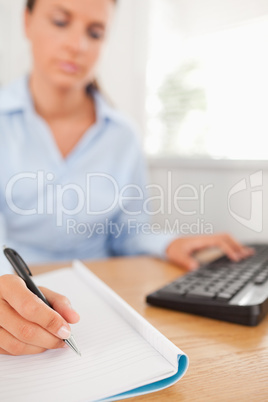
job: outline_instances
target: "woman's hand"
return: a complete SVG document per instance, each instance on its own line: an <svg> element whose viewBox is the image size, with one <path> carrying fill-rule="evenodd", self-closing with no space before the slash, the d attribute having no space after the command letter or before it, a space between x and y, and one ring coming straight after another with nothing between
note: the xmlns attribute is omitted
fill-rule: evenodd
<svg viewBox="0 0 268 402"><path fill-rule="evenodd" d="M66 297L45 288L39 288L53 307L53 310L49 307L39 298L30 291L26 286L24 281L16 275L5 275L0 277L0 354L15 355L37 354L43 352L48 349L55 349L65 347L65 342L61 339L67 339L70 334L70 327L68 323L77 323L81 317L72 309L69 301Z"/></svg>
<svg viewBox="0 0 268 402"><path fill-rule="evenodd" d="M254 250L248 247L243 246L228 234L218 234L216 235L204 235L185 238L179 238L175 240L168 246L167 251L167 257L170 261L175 263L180 266L189 270L194 270L198 268L199 264L197 260L193 257L193 253L199 251L212 247L216 247L222 250L231 260L236 261L249 257L250 255L254 254Z"/></svg>

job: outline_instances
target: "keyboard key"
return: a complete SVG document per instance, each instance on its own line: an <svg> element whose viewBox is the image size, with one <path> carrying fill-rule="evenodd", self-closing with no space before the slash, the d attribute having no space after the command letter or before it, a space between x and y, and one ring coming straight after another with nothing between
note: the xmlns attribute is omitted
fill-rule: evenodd
<svg viewBox="0 0 268 402"><path fill-rule="evenodd" d="M246 272L242 274L240 278L241 279L245 281L245 282L249 280L253 276L252 273L253 272Z"/></svg>
<svg viewBox="0 0 268 402"><path fill-rule="evenodd" d="M208 298L210 299L214 297L215 296L215 292L210 291L203 288L196 288L192 290L191 289L188 293L187 291L186 297L197 297Z"/></svg>
<svg viewBox="0 0 268 402"><path fill-rule="evenodd" d="M223 287L224 285L222 283L218 283L216 284L212 284L206 287L206 289L211 291L212 292L218 293Z"/></svg>
<svg viewBox="0 0 268 402"><path fill-rule="evenodd" d="M232 296L240 290L242 286L240 285L233 285L231 286L230 286L225 289L224 288L224 292L226 292L232 295Z"/></svg>
<svg viewBox="0 0 268 402"><path fill-rule="evenodd" d="M256 254L244 260L238 262L234 262L225 257L221 258L214 262L202 266L196 271L189 273L173 282L172 286L163 288L159 293L160 296L157 305L161 305L161 300L168 300L169 306L174 299L174 307L180 310L181 305L183 312L186 305L188 312L192 311L199 314L220 319L229 320L227 316L228 309L230 312L231 321L235 321L236 314L238 323L246 322L247 325L252 325L252 320L256 323L256 317L248 317L242 313L240 317L239 310L235 311L234 298L240 291L249 284L261 285L268 282L268 245L260 246L256 249ZM220 301L226 308L223 313L220 309L216 308ZM267 289L264 289L263 299L267 296ZM208 305L213 306L215 303L215 308L208 309ZM262 293L262 287L256 291ZM242 311L245 306L240 306ZM228 302L232 299L232 303Z"/></svg>
<svg viewBox="0 0 268 402"><path fill-rule="evenodd" d="M220 292L217 296L217 300L226 301L230 300L233 297L232 294L225 292Z"/></svg>
<svg viewBox="0 0 268 402"><path fill-rule="evenodd" d="M264 284L262 283L266 282L267 278L267 275L265 273L261 272L261 273L257 275L254 281L254 284L259 285Z"/></svg>

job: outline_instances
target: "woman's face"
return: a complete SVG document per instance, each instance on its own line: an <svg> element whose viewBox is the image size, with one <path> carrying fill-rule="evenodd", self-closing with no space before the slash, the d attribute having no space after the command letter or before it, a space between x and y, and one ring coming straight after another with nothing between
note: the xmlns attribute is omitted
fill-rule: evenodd
<svg viewBox="0 0 268 402"><path fill-rule="evenodd" d="M26 34L31 43L32 47L34 70L38 72L39 76L46 81L63 88L81 88L93 80L95 71L96 64L99 58L104 42L108 27L112 17L115 5L114 0L37 0L32 12L26 11L25 18L25 22Z"/></svg>

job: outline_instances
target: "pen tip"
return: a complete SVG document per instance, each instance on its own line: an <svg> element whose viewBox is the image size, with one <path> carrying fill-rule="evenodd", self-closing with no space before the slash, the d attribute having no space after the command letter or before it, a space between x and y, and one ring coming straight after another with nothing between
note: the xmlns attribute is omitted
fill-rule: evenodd
<svg viewBox="0 0 268 402"><path fill-rule="evenodd" d="M2 246L2 247L4 251L7 247L5 245Z"/></svg>

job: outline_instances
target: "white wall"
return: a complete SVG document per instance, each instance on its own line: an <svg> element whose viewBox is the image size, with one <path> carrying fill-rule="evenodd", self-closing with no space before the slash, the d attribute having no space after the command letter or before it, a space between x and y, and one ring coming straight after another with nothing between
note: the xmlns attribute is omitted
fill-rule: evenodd
<svg viewBox="0 0 268 402"><path fill-rule="evenodd" d="M112 99L119 108L133 118L134 118L141 128L145 127L144 119L145 90L147 49L147 29L149 10L149 1L145 0L119 0L117 11L109 42L100 67L100 76L103 86Z"/></svg>
<svg viewBox="0 0 268 402"><path fill-rule="evenodd" d="M195 235L198 227L200 234L206 234L205 230L212 229L213 233L222 232L228 232L244 242L267 242L268 238L268 195L268 163L251 161L245 163L241 161L230 162L226 161L184 161L174 164L167 161L150 161L150 182L161 186L164 190L165 197L164 212L152 217L152 221L159 222L165 229L165 221L168 220L172 226L177 220L181 229L182 224L189 224L184 227L184 235ZM235 185L245 179L247 188L238 192L232 196L228 208L228 194ZM250 176L256 172L260 172L258 176L263 181L258 186L251 188ZM196 198L191 200L179 200L176 205L179 209L175 208L174 195L178 189L178 196ZM159 199L154 202L153 211L158 211L160 204ZM236 220L237 216L245 219L246 226ZM205 188L209 186L202 200L202 187ZM159 195L159 191L154 189L151 196ZM170 209L167 201L171 200ZM184 213L191 212L191 216ZM187 185L186 189L180 186ZM236 215L232 216L230 210Z"/></svg>
<svg viewBox="0 0 268 402"><path fill-rule="evenodd" d="M177 11L173 19L180 28L182 33L188 36L216 31L223 28L230 27L251 19L259 18L268 13L268 4L267 0L162 0L171 2L173 6L177 8Z"/></svg>
<svg viewBox="0 0 268 402"><path fill-rule="evenodd" d="M25 0L0 0L0 85L7 83L18 77L28 69L30 63L29 58L28 45L24 37L23 30L23 21L22 17Z"/></svg>

